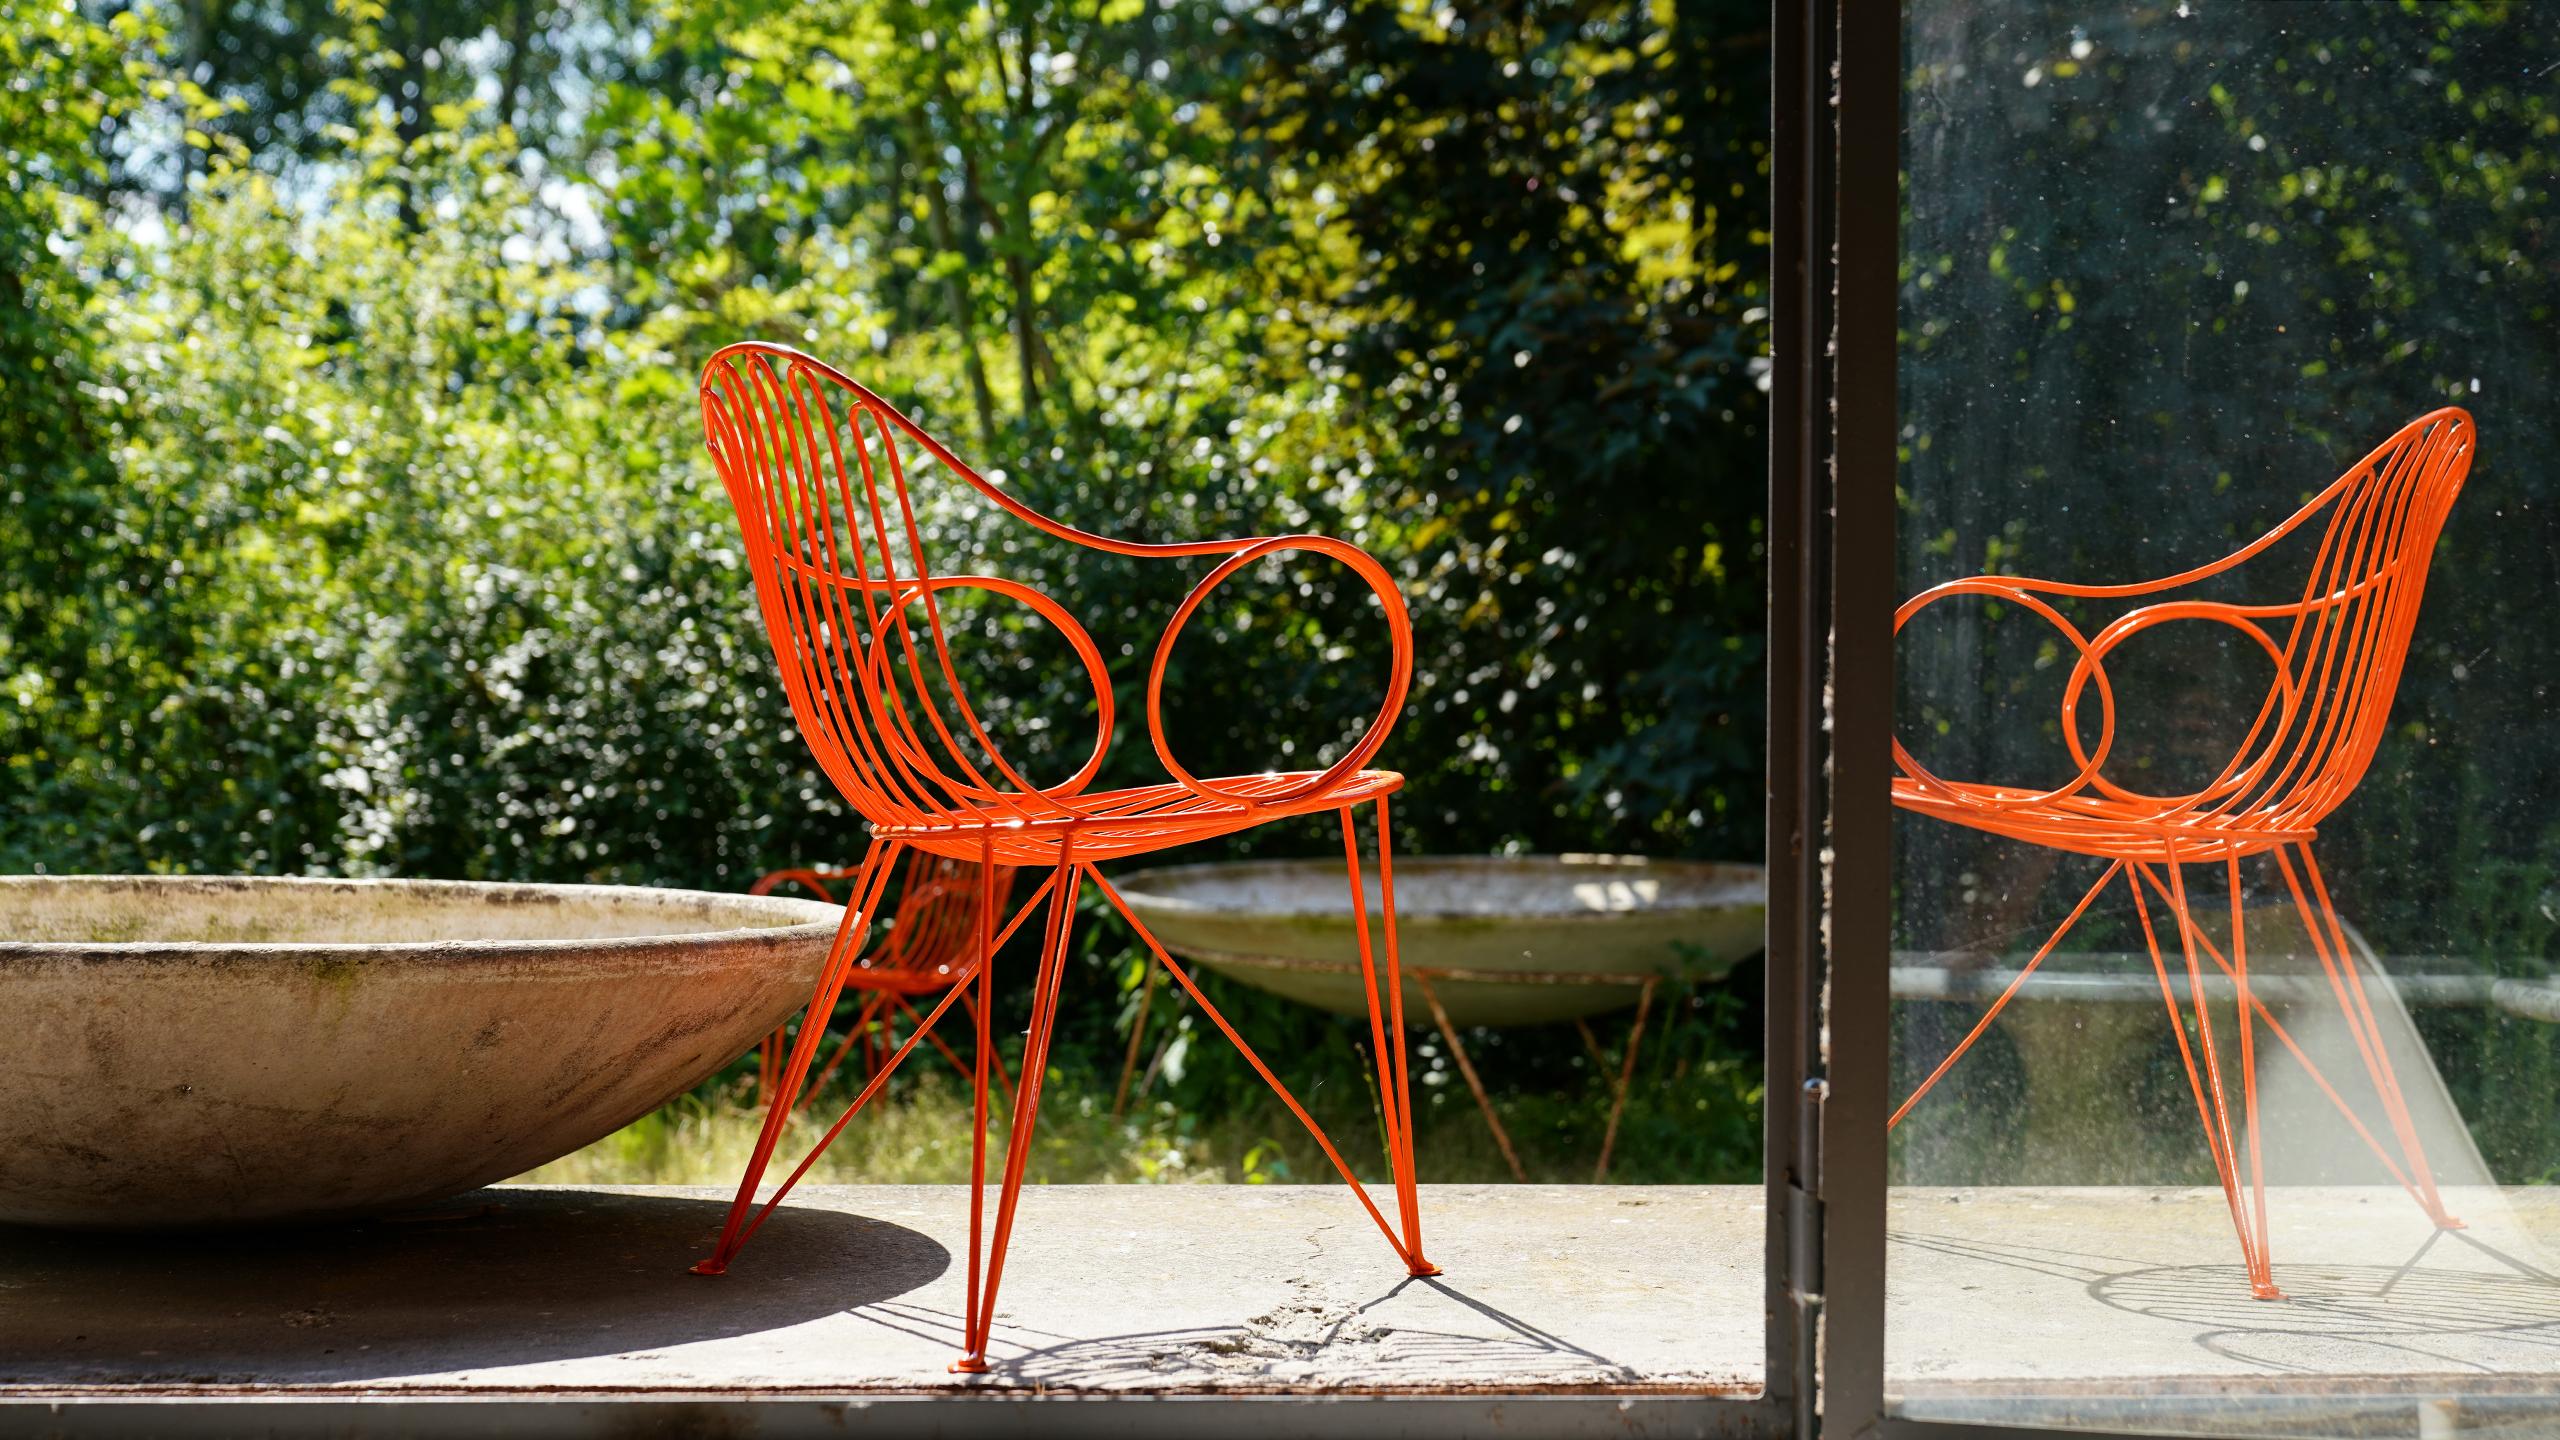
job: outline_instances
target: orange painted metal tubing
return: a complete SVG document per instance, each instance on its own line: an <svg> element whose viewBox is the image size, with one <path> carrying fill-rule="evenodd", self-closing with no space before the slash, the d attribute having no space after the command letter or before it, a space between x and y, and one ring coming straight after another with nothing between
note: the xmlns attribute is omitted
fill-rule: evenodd
<svg viewBox="0 0 2560 1440"><path fill-rule="evenodd" d="M2114 878L2125 874L2254 1295L2279 1298L2270 1261L2257 1086L2256 1028L2263 1022L2436 1225L2459 1228L2439 1197L2350 947L2311 849L2320 824L2352 795L2384 735L2438 537L2472 463L2476 431L2467 412L2448 406L2412 421L2265 535L2220 560L2151 582L2099 586L2001 575L1954 580L1921 592L1896 612L1896 632L1932 603L1959 595L1985 596L2016 604L2054 628L2078 655L2061 700L2061 729L2077 773L2051 790L1944 779L1925 767L1896 738L1893 799L1900 807L2010 839L2109 860L2108 869L1974 1027L1890 1118L1896 1125L1973 1044ZM2189 794L2151 795L2111 780L2104 767L2116 740L2116 695L2104 661L2133 635L2180 621L2202 621L2240 631L2269 659L2275 674L2239 747L2210 782ZM2250 990L2240 860L2272 854L2295 902L2398 1150L2398 1163ZM2159 597L2234 570L2326 516L2300 599L2260 605ZM2240 1134L2235 1136L2198 953L2206 954L2234 985L2242 1096ZM2189 862L2223 869L2231 924L2227 958L2194 921L2183 876ZM2193 1044L2145 894L2147 886L2175 922L2192 1013ZM2086 635L2044 597L2146 602ZM2080 711L2094 693L2100 718L2096 744L2083 743Z"/></svg>
<svg viewBox="0 0 2560 1440"><path fill-rule="evenodd" d="M1414 664L1407 608L1387 568L1345 541L1310 534L1151 544L1095 535L1043 514L985 479L877 395L820 361L787 347L746 341L714 354L700 386L706 441L738 517L758 602L794 723L823 773L869 825L873 847L848 880L848 921L791 1045L774 1045L765 1123L714 1254L695 1269L721 1274L785 1193L954 1004L966 1004L975 1032L972 1212L960 1371L984 1370L1057 1017L1077 899L1086 880L1114 905L1151 953L1311 1132L1410 1274L1438 1273L1422 1250L1394 903L1389 803L1403 776L1371 767L1403 708ZM1316 1122L1128 910L1097 867L1297 816L1336 814L1344 830L1386 1118L1384 1141L1397 1204L1390 1221ZM1203 778L1182 766L1167 736L1161 699L1170 656L1184 626L1217 587L1262 559L1302 552L1346 566L1379 600L1390 644L1387 684L1374 720L1340 759L1321 770ZM1064 542L1121 556L1215 561L1176 609L1152 652L1144 714L1167 784L1093 792L1114 736L1115 700L1103 650L1068 611L1038 590L998 575L936 573L911 483L931 470L969 501ZM1097 728L1091 754L1065 780L1037 785L1010 762L963 685L942 601L961 590L1024 606L1066 640L1093 695ZM835 1124L759 1209L758 1188L790 1113L807 1089L826 1018L847 989L937 1000ZM1045 899L1046 913L992 1226L985 1207L995 956ZM931 963L893 965L894 984L853 959L900 858L952 899L920 927ZM1374 947L1359 877L1356 809L1372 805L1384 898ZM998 876L1016 868L1045 873L1000 932Z"/></svg>
<svg viewBox="0 0 2560 1440"><path fill-rule="evenodd" d="M918 850L907 855L901 878L895 919L878 945L847 974L847 987L865 995L849 1030L803 1089L802 1103L814 1097L857 1048L863 1055L862 1077L866 1080L879 1073L893 1013L918 1022L910 997L943 989L964 979L975 962L972 940L978 899L975 867ZM750 886L749 894L764 895L791 884L836 904L836 891L855 878L858 871L821 867L791 867L768 872ZM759 1100L770 1100L786 1050L788 1029L778 1029L764 1041L759 1057ZM1000 906L1011 893L1015 871L1010 867L997 867L993 899ZM938 1034L927 1037L965 1079L973 1072ZM1005 1083L1000 1056L996 1059L999 1084Z"/></svg>

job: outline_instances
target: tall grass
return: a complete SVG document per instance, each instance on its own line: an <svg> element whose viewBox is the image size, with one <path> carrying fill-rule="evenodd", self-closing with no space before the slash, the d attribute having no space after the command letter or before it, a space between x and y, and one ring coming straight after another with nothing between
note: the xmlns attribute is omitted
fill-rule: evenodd
<svg viewBox="0 0 2560 1440"><path fill-rule="evenodd" d="M1026 1173L1032 1183L1330 1183L1335 1176L1317 1145L1255 1078L1236 1084L1212 1035L1185 1075L1112 1116L1118 1066L1097 1046L1064 1052L1049 1073ZM1713 986L1671 988L1650 1019L1608 1177L1619 1182L1745 1183L1758 1179L1761 1075L1754 1045L1760 1016L1753 970ZM1470 1032L1464 1038L1532 1182L1588 1182L1599 1151L1614 1080L1569 1027ZM525 1183L729 1184L738 1177L761 1127L748 1065L596 1143L520 1177ZM921 1050L811 1168L810 1183L963 1183L970 1172L971 1092L946 1063ZM1418 1157L1426 1183L1504 1182L1514 1178L1437 1035L1416 1033L1413 1046ZM1364 1180L1385 1178L1377 1110L1357 1048L1299 1044L1267 1053ZM841 1078L794 1117L779 1152L786 1168L839 1116L857 1087ZM1010 1118L1000 1096L990 1117L990 1172L1002 1164ZM1627 1035L1626 1015L1594 1021L1610 1056Z"/></svg>

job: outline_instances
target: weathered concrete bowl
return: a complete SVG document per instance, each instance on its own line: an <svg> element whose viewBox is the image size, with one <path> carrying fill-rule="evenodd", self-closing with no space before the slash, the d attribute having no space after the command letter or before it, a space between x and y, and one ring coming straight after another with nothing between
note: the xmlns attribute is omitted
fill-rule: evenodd
<svg viewBox="0 0 2560 1440"><path fill-rule="evenodd" d="M1568 856L1400 858L1395 863L1401 964L1422 971L1455 1024L1502 1026L1568 1021L1634 1003L1644 976L1719 978L1764 945L1765 871L1761 866L1648 860L1636 857ZM1348 881L1341 861L1200 864L1143 871L1114 881L1135 912L1173 950L1246 984L1339 1013L1366 1015ZM1430 1020L1421 991L1410 975L1404 987L1408 1022ZM1378 936L1379 879L1372 867L1366 875L1374 942Z"/></svg>
<svg viewBox="0 0 2560 1440"><path fill-rule="evenodd" d="M251 878L0 877L0 1222L89 1227L183 1226L358 1215L438 1198L515 1175L609 1133L708 1077L806 1000L843 911L809 900L609 887Z"/></svg>

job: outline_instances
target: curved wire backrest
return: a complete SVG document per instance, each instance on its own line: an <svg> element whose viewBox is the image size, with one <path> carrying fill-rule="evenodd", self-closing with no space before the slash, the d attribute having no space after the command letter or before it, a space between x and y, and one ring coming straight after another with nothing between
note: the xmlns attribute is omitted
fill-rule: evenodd
<svg viewBox="0 0 2560 1440"><path fill-rule="evenodd" d="M780 347L751 343L725 348L708 365L701 388L706 440L737 512L761 608L795 717L828 777L875 824L933 825L994 810L1019 821L1058 818L1100 769L1111 736L1112 693L1101 654L1080 624L1040 592L996 577L936 575L910 482L910 460L938 465L1004 510L1054 532L1066 532L984 481L879 398L818 361ZM1068 780L1042 788L1017 771L995 744L959 679L941 596L952 589L975 589L1026 604L1070 641L1094 686L1100 724L1093 754Z"/></svg>
<svg viewBox="0 0 2560 1440"><path fill-rule="evenodd" d="M2414 420L2261 538L2215 562L2159 580L2099 586L1997 575L1950 582L1916 596L1897 614L1897 629L1930 602L1960 593L2014 600L2055 626L2080 652L2064 695L2062 729L2079 773L2069 784L2037 794L1969 792L1932 776L1896 741L1896 759L1907 781L1940 802L1989 811L2074 801L2086 790L2124 805L2149 808L2152 825L2239 824L2276 831L2308 830L2338 806L2361 779L2386 728L2438 535L2470 468L2476 433L2469 413L2449 406ZM2249 730L2219 774L2201 789L2184 795L2147 795L2111 781L2102 769L2114 741L2115 703L2104 659L2121 642L2154 626L2178 620L2209 620L2239 629L2268 656L2276 674ZM2038 595L2118 600L2159 595L2218 576L2258 556L2325 513L2328 517L2299 601L2259 605L2175 599L2144 605L2086 637ZM2101 710L2099 738L2092 746L2080 734L2078 707L2093 687Z"/></svg>
<svg viewBox="0 0 2560 1440"><path fill-rule="evenodd" d="M910 478L933 466L1014 519L1079 546L1134 557L1225 557L1187 596L1158 646L1149 679L1147 719L1157 754L1180 784L1211 803L1247 809L1331 788L1375 754L1403 702L1412 667L1410 624L1388 571L1347 543L1312 534L1147 544L1094 535L1044 515L983 478L877 395L811 356L765 342L741 342L717 351L706 368L700 389L706 440L737 513L763 617L795 719L828 778L872 825L913 830L990 822L1024 824L1085 818L1099 812L1076 799L1100 771L1113 734L1114 696L1102 653L1082 626L1051 598L1028 586L990 575L938 575L932 568ZM1245 797L1189 775L1172 755L1159 712L1167 655L1184 622L1217 585L1246 564L1291 552L1318 552L1350 566L1385 606L1393 648L1388 688L1378 719L1340 761L1291 790ZM960 684L941 596L970 589L1027 606L1068 640L1085 669L1098 712L1095 747L1083 766L1061 783L1037 787L1005 758Z"/></svg>
<svg viewBox="0 0 2560 1440"><path fill-rule="evenodd" d="M976 865L918 849L907 852L891 922L873 929L880 942L858 961L858 970L876 975L910 975L939 988L967 968L981 896L981 879ZM787 884L800 886L829 903L838 903L836 890L859 879L860 870L831 867L793 867L768 872L751 885L748 894L767 895ZM1012 893L1016 869L998 864L986 882L992 902L1000 908Z"/></svg>
<svg viewBox="0 0 2560 1440"><path fill-rule="evenodd" d="M2470 469L2475 437L2470 415L2450 407L2411 423L2347 474L2302 599L2293 607L2285 649L2296 714L2274 730L2283 756L2256 786L2235 790L2235 803L2254 796L2251 806L2286 828L2309 828L2337 807L2360 782L2383 736L2409 649L2437 539ZM2287 688L2279 683L2269 704Z"/></svg>

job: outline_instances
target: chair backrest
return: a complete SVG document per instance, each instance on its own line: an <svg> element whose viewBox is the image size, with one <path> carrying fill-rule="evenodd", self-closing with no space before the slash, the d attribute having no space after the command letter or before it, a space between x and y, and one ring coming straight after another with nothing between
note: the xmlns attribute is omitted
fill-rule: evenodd
<svg viewBox="0 0 2560 1440"><path fill-rule="evenodd" d="M956 975L973 954L983 897L991 907L986 923L1000 928L1016 874L1013 867L997 865L983 878L976 865L917 849L907 859L893 923L885 942L862 962L868 968L940 978Z"/></svg>
<svg viewBox="0 0 2560 1440"><path fill-rule="evenodd" d="M990 915L999 915L1014 886L1016 868L998 864L984 877L976 865L918 848L906 854L891 923L873 931L877 943L858 962L864 970L942 978L966 965L975 939L982 894L995 908ZM804 888L828 903L838 903L838 887L844 887L845 903L855 899L850 887L862 874L857 868L793 867L767 872L750 886L749 894L765 896L789 884Z"/></svg>
<svg viewBox="0 0 2560 1440"><path fill-rule="evenodd" d="M1004 495L881 399L825 364L786 348L751 341L720 350L706 368L700 391L707 444L737 513L761 611L794 717L823 771L860 813L875 825L925 827L990 817L1037 822L1074 813L1072 798L1098 774L1112 732L1112 699L1107 667L1089 635L1055 602L1029 587L991 576L940 576L932 567L910 475L935 467L1016 519L1070 538L1083 537ZM1007 762L960 682L941 597L957 588L985 592L1026 605L1064 635L1083 662L1101 714L1093 757L1063 782L1038 787Z"/></svg>
<svg viewBox="0 0 2560 1440"><path fill-rule="evenodd" d="M2388 725L2388 715L2409 649L2428 571L2443 524L2468 474L2476 440L2472 418L2460 409L2446 407L2409 423L2268 535L2232 558L2245 559L2326 512L2327 519L2300 602L2241 608L2276 624L2283 638L2278 655L2278 678L2234 767L2201 797L2204 814L2245 815L2251 823L2286 828L2311 828L2344 801L2363 776Z"/></svg>

